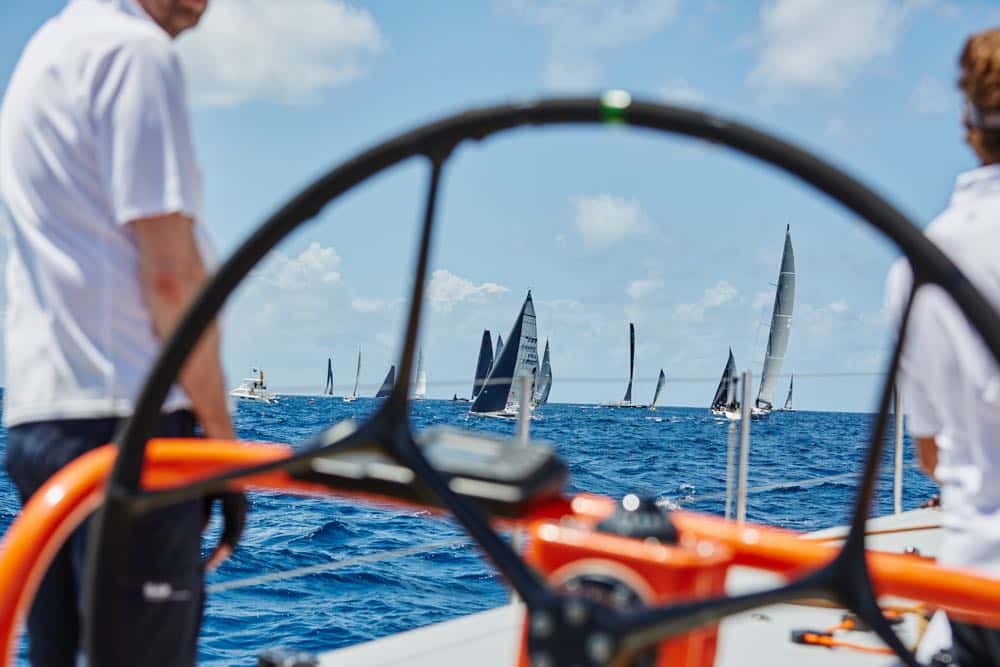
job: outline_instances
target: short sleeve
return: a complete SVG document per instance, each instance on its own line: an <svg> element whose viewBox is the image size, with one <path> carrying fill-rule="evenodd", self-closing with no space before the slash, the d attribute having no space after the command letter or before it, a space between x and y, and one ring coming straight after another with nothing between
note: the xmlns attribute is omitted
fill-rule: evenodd
<svg viewBox="0 0 1000 667"><path fill-rule="evenodd" d="M897 378L897 387L900 393L909 431L916 437L940 434L942 423L931 389L935 385L930 376L933 371L929 361L934 358L935 350L927 349L934 344L926 335L930 322L926 321L929 315L926 300L928 287L920 287L914 302L900 363L900 369ZM894 332L898 330L912 287L912 272L908 263L902 259L896 262L890 270L886 283L885 309Z"/></svg>
<svg viewBox="0 0 1000 667"><path fill-rule="evenodd" d="M112 56L96 98L96 139L102 160L102 179L116 222L122 224L138 219L179 212L197 218L200 211L201 199L200 175L195 159L186 107L186 96L182 71L176 55L168 45L154 40L145 40L125 45Z"/></svg>

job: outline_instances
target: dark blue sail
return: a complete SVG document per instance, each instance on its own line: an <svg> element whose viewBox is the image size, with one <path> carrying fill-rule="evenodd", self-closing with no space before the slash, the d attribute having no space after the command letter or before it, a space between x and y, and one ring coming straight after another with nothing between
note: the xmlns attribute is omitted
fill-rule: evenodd
<svg viewBox="0 0 1000 667"><path fill-rule="evenodd" d="M498 333L497 340L494 355L493 354L494 364L500 358L504 345L502 337Z"/></svg>
<svg viewBox="0 0 1000 667"><path fill-rule="evenodd" d="M389 396L392 392L395 381L395 366L392 364L380 388L374 398L383 398Z"/></svg>
<svg viewBox="0 0 1000 667"><path fill-rule="evenodd" d="M332 359L328 357L328 368L326 380L326 384L324 390L324 395L333 395L333 390L334 380L332 366Z"/></svg>
<svg viewBox="0 0 1000 667"><path fill-rule="evenodd" d="M632 399L632 390L634 375L635 351L635 332L634 323L629 322L629 353L630 363L629 378L627 388L623 400L624 403L631 403Z"/></svg>
<svg viewBox="0 0 1000 667"><path fill-rule="evenodd" d="M547 404L552 382L552 374L550 360L550 351L549 342L547 339L540 369L538 373L537 382L535 392L535 401L536 405L541 406Z"/></svg>
<svg viewBox="0 0 1000 667"><path fill-rule="evenodd" d="M730 388L731 379L735 373L735 364L733 352L730 347L728 359L710 407L717 410L725 407L727 403L727 399Z"/></svg>
<svg viewBox="0 0 1000 667"><path fill-rule="evenodd" d="M494 357L491 332L488 329L483 332L479 354L474 378L474 382L471 396L473 399L478 395L489 373L494 361Z"/></svg>
<svg viewBox="0 0 1000 667"><path fill-rule="evenodd" d="M512 384L517 367L519 346L516 342L521 340L526 309L530 307L533 318L533 307L530 291L508 336L508 345L504 346L498 336L498 346L500 350L500 355L494 359L494 363L485 381L484 385L469 410L475 413L490 413L503 411L507 406Z"/></svg>

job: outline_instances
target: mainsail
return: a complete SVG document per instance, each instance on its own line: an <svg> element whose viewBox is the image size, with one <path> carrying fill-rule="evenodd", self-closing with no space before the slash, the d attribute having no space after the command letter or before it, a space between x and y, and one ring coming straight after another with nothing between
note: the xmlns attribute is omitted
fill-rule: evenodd
<svg viewBox="0 0 1000 667"><path fill-rule="evenodd" d="M352 393L352 397L356 398L358 394L359 383L361 364L361 350L359 346L356 374L353 390Z"/></svg>
<svg viewBox="0 0 1000 667"><path fill-rule="evenodd" d="M710 407L713 410L722 410L728 403L727 399L730 388L730 379L735 375L735 366L734 355L730 347L728 359L721 377Z"/></svg>
<svg viewBox="0 0 1000 667"><path fill-rule="evenodd" d="M328 365L325 388L324 389L324 395L333 395L333 390L334 380L332 366L332 359L328 357Z"/></svg>
<svg viewBox="0 0 1000 667"><path fill-rule="evenodd" d="M502 337L498 333L495 350L493 358L495 363L500 357L504 345Z"/></svg>
<svg viewBox="0 0 1000 667"><path fill-rule="evenodd" d="M550 362L550 351L549 342L547 339L541 365L538 375L534 398L535 404L540 406L547 404L552 382L552 374Z"/></svg>
<svg viewBox="0 0 1000 667"><path fill-rule="evenodd" d="M383 398L389 396L392 392L395 381L395 365L391 365L389 370L381 386L375 396L375 398Z"/></svg>
<svg viewBox="0 0 1000 667"><path fill-rule="evenodd" d="M787 396L782 410L793 411L793 389L794 375L792 375L790 379L789 387Z"/></svg>
<svg viewBox="0 0 1000 667"><path fill-rule="evenodd" d="M417 372L414 393L413 397L416 399L425 399L427 392L427 377L423 362L423 352L421 347L418 355Z"/></svg>
<svg viewBox="0 0 1000 667"><path fill-rule="evenodd" d="M538 367L536 318L530 289L509 335L507 345L502 347L500 356L496 358L484 385L469 410L474 413L492 413L510 411L520 404L520 376L536 374Z"/></svg>
<svg viewBox="0 0 1000 667"><path fill-rule="evenodd" d="M658 378L652 401L650 405L650 409L655 409L662 392L665 382L665 374L662 368L660 369Z"/></svg>
<svg viewBox="0 0 1000 667"><path fill-rule="evenodd" d="M774 389L787 349L792 319L795 289L795 274L794 257L790 235L790 224L786 229L786 233L767 347L758 394L755 405L759 410L768 411L772 409Z"/></svg>
<svg viewBox="0 0 1000 667"><path fill-rule="evenodd" d="M482 387L494 362L493 346L491 333L487 328L483 332L479 354L476 367L472 392L471 397L475 399Z"/></svg>
<svg viewBox="0 0 1000 667"><path fill-rule="evenodd" d="M627 388L622 402L628 404L632 402L632 390L634 375L635 351L635 332L634 323L630 322L629 325L629 378Z"/></svg>

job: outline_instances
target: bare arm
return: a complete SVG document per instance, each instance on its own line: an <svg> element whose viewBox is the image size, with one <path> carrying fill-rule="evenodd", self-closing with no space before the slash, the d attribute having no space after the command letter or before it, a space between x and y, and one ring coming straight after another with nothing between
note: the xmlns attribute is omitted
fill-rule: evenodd
<svg viewBox="0 0 1000 667"><path fill-rule="evenodd" d="M916 437L917 452L920 468L929 476L933 478L938 462L938 447L934 436Z"/></svg>
<svg viewBox="0 0 1000 667"><path fill-rule="evenodd" d="M169 336L207 278L207 272L195 239L194 222L182 213L171 214L136 220L129 223L136 236L140 258L140 275L144 294L157 336L163 341ZM235 436L228 408L219 352L220 342L218 328L214 324L205 331L181 371L178 381L192 402L194 411L207 437L231 439Z"/></svg>

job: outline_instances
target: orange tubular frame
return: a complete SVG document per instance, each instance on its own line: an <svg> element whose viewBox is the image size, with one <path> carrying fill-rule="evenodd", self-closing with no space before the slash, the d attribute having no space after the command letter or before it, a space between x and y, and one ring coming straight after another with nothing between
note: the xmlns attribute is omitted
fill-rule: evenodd
<svg viewBox="0 0 1000 667"><path fill-rule="evenodd" d="M108 445L83 455L53 476L28 502L0 541L0 656L10 665L16 643L17 631L43 575L58 550L76 528L98 507L117 450ZM868 552L868 565L878 594L893 594L946 608L964 618L1000 627L1000 581L941 567L922 559L881 552ZM800 539L796 533L771 527L736 524L716 517L680 511L671 514L679 530L729 546L737 563L790 575L820 566L835 556L835 548ZM292 449L286 445L193 439L157 439L149 442L143 476L144 489L160 489L183 485L230 470L281 460L291 455ZM521 519L501 523L525 525L540 520L570 516L585 522L599 520L614 511L614 500L583 493L572 498L546 502ZM258 488L308 495L337 493L324 486L297 481L282 471L249 476L232 485L238 488ZM396 504L400 501L360 495L366 499Z"/></svg>

